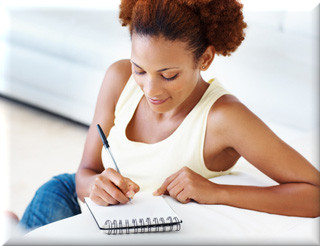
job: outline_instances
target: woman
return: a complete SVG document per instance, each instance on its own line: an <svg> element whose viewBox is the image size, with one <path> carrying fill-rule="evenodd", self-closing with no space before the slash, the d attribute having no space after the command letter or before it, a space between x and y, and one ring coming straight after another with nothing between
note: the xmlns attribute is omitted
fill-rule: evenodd
<svg viewBox="0 0 320 246"><path fill-rule="evenodd" d="M215 55L230 55L243 41L246 24L243 20L242 6L237 0L178 0L174 1L164 0L122 0L120 7L120 19L123 26L129 26L132 43L131 59L118 61L108 68L98 96L94 117L88 133L81 162L75 179L74 175L57 176L42 187L29 206L21 223L33 227L76 214L80 212L77 197L83 201L87 195L96 203L102 205L125 203L140 190L154 192L154 195L168 194L182 203L186 203L192 200L202 204L222 204L276 214L311 217L319 217L319 172L302 156L280 139L258 118L234 96L229 94L216 80L204 81L200 72L209 69ZM241 156L264 173L280 184L270 187L259 187L215 184L207 179L218 175L227 174ZM96 127L97 123L101 125L107 137L122 174L121 175L111 168L104 169L108 162ZM35 204L40 204L45 192L53 188L59 195L59 205L53 196L46 194L47 204L55 214L53 219L44 211L37 210L38 216L33 216ZM28 223L33 217L46 218L47 221Z"/></svg>

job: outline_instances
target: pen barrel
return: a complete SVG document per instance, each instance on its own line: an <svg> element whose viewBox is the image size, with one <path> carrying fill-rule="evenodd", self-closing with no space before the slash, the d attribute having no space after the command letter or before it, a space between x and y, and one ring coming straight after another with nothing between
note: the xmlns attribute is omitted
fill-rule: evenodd
<svg viewBox="0 0 320 246"><path fill-rule="evenodd" d="M109 145L105 135L102 129L98 123L97 126L98 131L103 143L106 147L107 148L109 148Z"/></svg>
<svg viewBox="0 0 320 246"><path fill-rule="evenodd" d="M113 156L112 152L110 151L110 147L107 147L105 144L104 146L105 148L108 152L112 160L116 170L119 174L121 174L119 169Z"/></svg>
<svg viewBox="0 0 320 246"><path fill-rule="evenodd" d="M107 145L104 145L105 148L108 152L111 158L116 170L120 175L121 173L117 165L112 153L109 146L108 148ZM129 198L128 198L130 202L131 200L130 196Z"/></svg>

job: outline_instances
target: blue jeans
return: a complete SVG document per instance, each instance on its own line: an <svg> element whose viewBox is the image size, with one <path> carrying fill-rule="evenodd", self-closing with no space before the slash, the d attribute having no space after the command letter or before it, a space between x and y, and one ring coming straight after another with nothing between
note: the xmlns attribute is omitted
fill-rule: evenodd
<svg viewBox="0 0 320 246"><path fill-rule="evenodd" d="M78 203L77 198L75 180L75 174L60 174L62 175L55 176L50 180L41 186L36 192L32 200L26 209L20 223L21 226L28 230L31 230L44 225L69 217L76 215L81 213L80 207Z"/></svg>

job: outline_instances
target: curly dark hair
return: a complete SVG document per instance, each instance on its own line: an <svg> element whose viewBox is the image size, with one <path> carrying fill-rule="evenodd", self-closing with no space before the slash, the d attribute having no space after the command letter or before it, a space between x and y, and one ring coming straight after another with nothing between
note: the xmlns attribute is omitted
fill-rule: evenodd
<svg viewBox="0 0 320 246"><path fill-rule="evenodd" d="M119 16L122 26L129 26L131 37L133 32L141 35L158 36L162 36L168 40L178 40L186 42L193 53L196 63L209 45L213 45L217 55L229 56L235 51L244 39L245 36L244 29L248 26L244 21L242 10L243 6L238 0L122 0L120 6L120 11Z"/></svg>

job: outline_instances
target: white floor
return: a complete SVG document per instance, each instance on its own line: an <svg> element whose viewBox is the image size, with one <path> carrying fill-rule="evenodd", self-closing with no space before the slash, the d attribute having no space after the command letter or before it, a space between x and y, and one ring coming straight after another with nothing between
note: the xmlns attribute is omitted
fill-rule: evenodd
<svg viewBox="0 0 320 246"><path fill-rule="evenodd" d="M0 155L1 171L7 181L8 189L3 194L7 194L5 208L15 212L21 218L24 210L38 187L56 174L67 172L71 173L76 171L80 161L87 130L87 127L82 126L66 120L23 105L0 98L0 134L1 138L0 142Z"/></svg>

